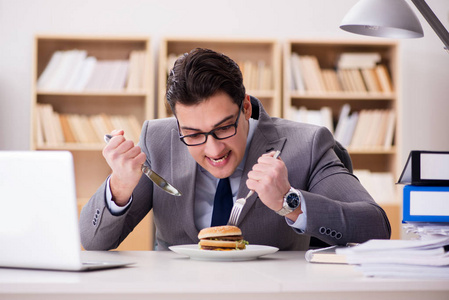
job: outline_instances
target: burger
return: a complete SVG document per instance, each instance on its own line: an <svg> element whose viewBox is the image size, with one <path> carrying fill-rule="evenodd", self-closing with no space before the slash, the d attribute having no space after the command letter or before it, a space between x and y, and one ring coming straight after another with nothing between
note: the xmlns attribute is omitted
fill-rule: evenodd
<svg viewBox="0 0 449 300"><path fill-rule="evenodd" d="M245 249L248 242L244 240L240 228L233 226L215 226L213 227L205 228L200 231L198 235L199 240L199 246L201 250L227 251L232 250L241 250Z"/></svg>

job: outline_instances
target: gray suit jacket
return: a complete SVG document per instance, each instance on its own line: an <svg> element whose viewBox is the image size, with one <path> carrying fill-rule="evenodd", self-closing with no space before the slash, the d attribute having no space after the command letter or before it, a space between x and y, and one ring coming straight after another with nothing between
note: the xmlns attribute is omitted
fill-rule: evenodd
<svg viewBox="0 0 449 300"><path fill-rule="evenodd" d="M289 226L285 219L266 207L258 198L256 193L248 199L240 217L238 225L241 229L245 238L251 244L269 245L277 247L281 250L308 250L310 236L314 236L329 244L345 244L349 242L361 242L375 238L390 238L390 225L385 213L375 202L359 182L344 166L336 155L333 149L335 142L330 132L324 128L277 118L271 118L265 111L258 99L252 98L253 109L252 118L259 119L259 123L252 140L241 180L237 198L244 197L249 192L246 186L247 174L260 156L273 150L282 150L281 156L288 169L288 177L291 185L302 192L307 211L307 223L305 232L301 234ZM115 249L152 208L153 209L158 250L166 250L170 245L198 243L198 230L195 226L194 217L195 182L197 165L185 146L179 139L176 120L172 118L145 121L140 139L140 146L147 156L147 161L155 171L170 182L184 194L179 197L171 196L152 184L148 178L143 175L133 194L133 202L123 214L117 216L110 213L105 202L105 182L98 190L82 210L80 220L81 238L84 248L90 250Z"/></svg>

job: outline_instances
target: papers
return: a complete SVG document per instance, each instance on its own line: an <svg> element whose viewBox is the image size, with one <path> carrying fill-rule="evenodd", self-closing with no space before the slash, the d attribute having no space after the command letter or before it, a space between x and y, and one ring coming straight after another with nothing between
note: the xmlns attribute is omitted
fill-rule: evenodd
<svg viewBox="0 0 449 300"><path fill-rule="evenodd" d="M449 278L449 254L448 250L449 240L449 236L440 236L432 239L422 240L372 240L351 248L337 249L336 254L345 255L348 263L358 265L357 268L366 276L433 278Z"/></svg>
<svg viewBox="0 0 449 300"><path fill-rule="evenodd" d="M356 266L355 269L362 272L365 276L376 277L415 278L425 278L434 279L449 278L449 269L446 267L433 267L408 265L398 264L396 265L392 264L388 265L374 264L370 264L368 265Z"/></svg>
<svg viewBox="0 0 449 300"><path fill-rule="evenodd" d="M445 236L449 237L449 223L422 222L406 222L403 226L407 233L413 233L421 237L421 239L425 239L434 238L440 236Z"/></svg>

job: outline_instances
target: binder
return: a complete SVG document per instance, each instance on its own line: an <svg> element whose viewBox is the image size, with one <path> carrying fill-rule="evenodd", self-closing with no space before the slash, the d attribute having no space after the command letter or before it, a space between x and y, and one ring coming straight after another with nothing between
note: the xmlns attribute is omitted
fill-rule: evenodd
<svg viewBox="0 0 449 300"><path fill-rule="evenodd" d="M305 258L307 262L314 263L322 263L341 264L345 264L347 263L346 258L344 255L339 255L336 253L336 249L340 247L343 248L346 248L342 246L338 246L334 245L335 246L324 247L326 248L313 249L309 249L305 254Z"/></svg>
<svg viewBox="0 0 449 300"><path fill-rule="evenodd" d="M405 185L403 191L403 222L449 222L449 186L423 186Z"/></svg>
<svg viewBox="0 0 449 300"><path fill-rule="evenodd" d="M410 153L405 166L397 183L402 184L407 184L425 186L449 186L449 151L426 151L412 150Z"/></svg>

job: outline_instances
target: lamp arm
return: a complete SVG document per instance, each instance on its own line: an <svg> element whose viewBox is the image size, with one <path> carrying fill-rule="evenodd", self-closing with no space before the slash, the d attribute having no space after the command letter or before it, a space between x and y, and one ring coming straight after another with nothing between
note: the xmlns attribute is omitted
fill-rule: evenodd
<svg viewBox="0 0 449 300"><path fill-rule="evenodd" d="M424 0L411 0L435 32L444 44L445 45L445 49L449 52L449 33L434 13L428 5Z"/></svg>

